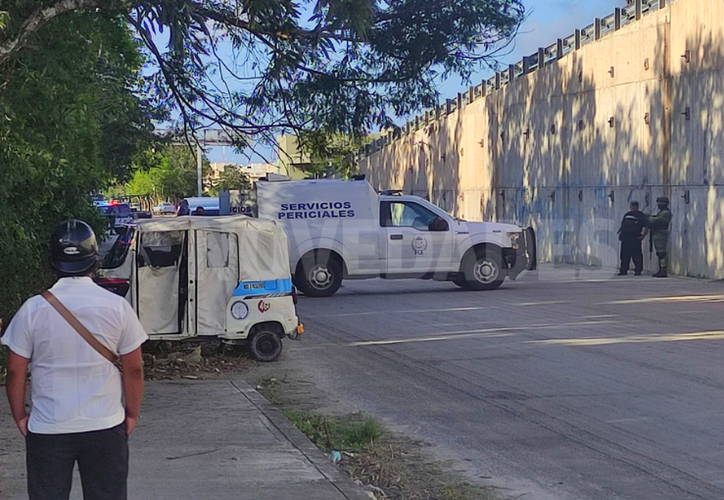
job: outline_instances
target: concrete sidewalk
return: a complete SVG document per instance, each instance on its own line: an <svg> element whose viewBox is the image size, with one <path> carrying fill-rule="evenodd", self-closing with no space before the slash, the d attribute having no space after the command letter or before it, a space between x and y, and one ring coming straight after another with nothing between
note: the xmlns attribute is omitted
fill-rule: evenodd
<svg viewBox="0 0 724 500"><path fill-rule="evenodd" d="M370 498L327 459L316 447L250 386L236 381L215 380L208 381L148 382L140 424L131 438L131 470L129 480L129 499L270 499L360 500ZM24 460L24 445L11 420L6 400L2 396L0 407L0 495L3 500L26 498ZM71 498L82 498L77 475Z"/></svg>

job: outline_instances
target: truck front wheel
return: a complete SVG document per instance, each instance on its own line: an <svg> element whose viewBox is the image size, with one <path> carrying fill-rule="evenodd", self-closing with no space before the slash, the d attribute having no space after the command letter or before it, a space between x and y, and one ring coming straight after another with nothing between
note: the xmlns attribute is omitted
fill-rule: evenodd
<svg viewBox="0 0 724 500"><path fill-rule="evenodd" d="M328 297L334 295L341 286L343 275L342 266L338 259L326 252L316 252L316 253L305 256L300 263L299 275L300 289L307 295L314 297Z"/></svg>
<svg viewBox="0 0 724 500"><path fill-rule="evenodd" d="M497 249L493 247L484 247L468 252L464 259L461 268L462 275L460 281L460 285L469 290L495 290L501 286L505 278L505 271L503 265L503 260L501 252Z"/></svg>

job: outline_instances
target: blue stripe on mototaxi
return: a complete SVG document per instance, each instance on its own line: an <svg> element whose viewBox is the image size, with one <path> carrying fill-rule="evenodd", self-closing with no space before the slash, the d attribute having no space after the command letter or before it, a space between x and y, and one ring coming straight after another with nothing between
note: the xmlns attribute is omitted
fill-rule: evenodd
<svg viewBox="0 0 724 500"><path fill-rule="evenodd" d="M234 291L233 296L242 296L247 297L252 296L274 294L290 294L292 291L292 282L290 278L273 280L263 281L248 281L240 283L236 290Z"/></svg>

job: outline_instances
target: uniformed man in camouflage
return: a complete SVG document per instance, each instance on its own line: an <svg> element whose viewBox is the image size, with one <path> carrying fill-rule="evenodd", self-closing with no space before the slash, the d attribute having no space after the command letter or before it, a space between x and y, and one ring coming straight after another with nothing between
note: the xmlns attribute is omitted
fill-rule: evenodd
<svg viewBox="0 0 724 500"><path fill-rule="evenodd" d="M648 216L648 226L651 232L651 236L659 262L659 271L652 277L663 278L668 276L667 272L668 262L668 249L670 230L670 226L672 218L672 213L669 208L669 197L662 196L656 199L659 210L658 214Z"/></svg>

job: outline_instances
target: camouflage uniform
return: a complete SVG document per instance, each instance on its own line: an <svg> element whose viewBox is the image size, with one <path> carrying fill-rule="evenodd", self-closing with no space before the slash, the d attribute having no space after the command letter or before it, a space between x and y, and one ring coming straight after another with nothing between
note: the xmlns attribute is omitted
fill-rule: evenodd
<svg viewBox="0 0 724 500"><path fill-rule="evenodd" d="M652 276L656 277L667 277L668 259L668 247L670 232L670 226L672 218L672 213L669 208L669 201L668 197L659 197L656 201L659 207L659 211L657 215L648 215L648 226L651 232L651 236L659 262L659 271Z"/></svg>

